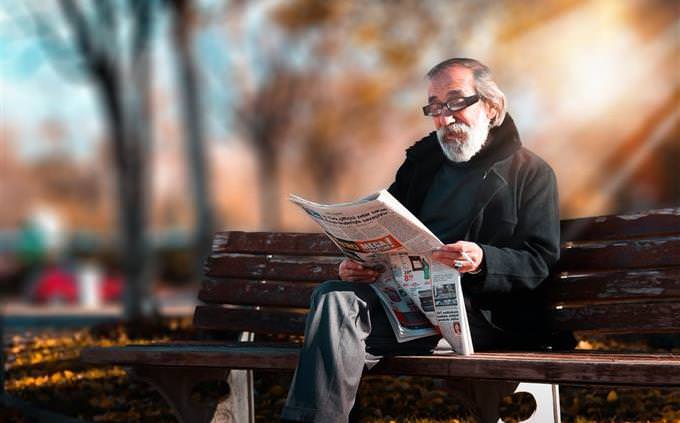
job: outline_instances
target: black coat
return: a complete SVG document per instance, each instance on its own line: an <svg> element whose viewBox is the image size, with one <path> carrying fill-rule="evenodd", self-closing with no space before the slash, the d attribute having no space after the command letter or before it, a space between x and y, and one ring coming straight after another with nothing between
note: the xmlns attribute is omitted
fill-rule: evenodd
<svg viewBox="0 0 680 423"><path fill-rule="evenodd" d="M552 168L538 156L521 146L517 130L509 115L501 126L490 130L488 143L476 159L488 160L489 165L477 196L470 199L472 218L465 240L477 243L484 252L482 272L476 275L463 275L463 288L471 306L478 309L491 324L509 334L542 344L547 333L544 311L535 292L559 257L560 248L559 207L556 179ZM406 159L399 169L389 191L414 214L418 216L427 193L437 172L446 159L433 132L406 150Z"/></svg>

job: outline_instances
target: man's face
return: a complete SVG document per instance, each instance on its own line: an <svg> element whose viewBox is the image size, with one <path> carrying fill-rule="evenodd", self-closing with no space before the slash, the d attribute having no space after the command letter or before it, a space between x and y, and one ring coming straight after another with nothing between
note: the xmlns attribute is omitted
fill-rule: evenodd
<svg viewBox="0 0 680 423"><path fill-rule="evenodd" d="M438 139L444 153L449 160L456 162L464 162L469 160L482 149L488 135L490 118L493 112L484 101L480 100L466 108L453 112L446 109L438 116L433 117ZM476 94L474 77L472 71L466 67L455 66L455 67L442 71L431 79L428 90L428 103L442 103L456 97L468 97Z"/></svg>

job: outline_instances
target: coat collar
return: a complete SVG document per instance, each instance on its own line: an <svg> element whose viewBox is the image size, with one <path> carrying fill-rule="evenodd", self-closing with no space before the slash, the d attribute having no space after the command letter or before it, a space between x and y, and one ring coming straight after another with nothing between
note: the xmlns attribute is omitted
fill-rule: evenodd
<svg viewBox="0 0 680 423"><path fill-rule="evenodd" d="M507 183L502 175L506 173L505 168L511 165L509 157L521 147L518 131L510 115L506 116L501 126L491 129L489 133L489 141L483 150L471 160L479 159L488 160L490 168L485 175L485 182L473 204L474 214L486 206L493 196ZM417 215L421 208L428 190L437 172L447 159L444 155L438 142L435 132L432 132L409 148L406 153L407 161L414 161L415 168L413 177L408 194L404 200L404 205Z"/></svg>

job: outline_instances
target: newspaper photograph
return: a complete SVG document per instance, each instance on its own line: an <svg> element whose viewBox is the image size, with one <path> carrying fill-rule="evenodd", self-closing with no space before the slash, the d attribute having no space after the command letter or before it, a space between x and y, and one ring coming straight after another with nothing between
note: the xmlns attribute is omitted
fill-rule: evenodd
<svg viewBox="0 0 680 423"><path fill-rule="evenodd" d="M473 349L462 291L459 271L431 259L431 252L443 246L442 242L421 222L385 189L353 202L333 204L318 204L292 194L289 199L303 209L339 248L346 257L379 271L381 275L371 286L379 297L398 341L403 342L440 333L456 353L467 355L473 353Z"/></svg>

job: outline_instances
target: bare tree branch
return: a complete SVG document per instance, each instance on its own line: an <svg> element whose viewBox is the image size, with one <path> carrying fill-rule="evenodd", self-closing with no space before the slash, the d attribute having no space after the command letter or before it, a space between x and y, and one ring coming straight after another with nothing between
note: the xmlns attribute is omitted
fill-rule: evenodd
<svg viewBox="0 0 680 423"><path fill-rule="evenodd" d="M135 27L135 31L132 37L132 53L133 57L137 58L143 53L147 51L148 45L150 38L152 26L152 12L154 9L155 1L151 0L140 1L136 0L129 0L129 6L132 16L134 16L137 23Z"/></svg>
<svg viewBox="0 0 680 423"><path fill-rule="evenodd" d="M33 22L36 34L40 35L42 50L46 55L50 56L50 63L54 66L55 70L67 78L74 81L82 76L76 75L79 72L73 67L66 66L65 60L61 53L72 50L67 47L66 41L61 37L57 33L54 29L43 16L34 11L28 3L26 6ZM46 45L48 39L51 46Z"/></svg>
<svg viewBox="0 0 680 423"><path fill-rule="evenodd" d="M97 38L97 43L98 47L111 63L118 62L117 55L119 51L118 39L116 30L118 22L118 18L116 12L116 8L112 7L112 0L100 0L93 2L99 24L98 29L104 35Z"/></svg>
<svg viewBox="0 0 680 423"><path fill-rule="evenodd" d="M83 59L88 66L90 72L96 73L98 68L102 67L101 58L101 52L97 50L93 42L94 39L93 32L89 27L85 18L82 12L78 7L73 0L59 0L61 6L61 10L64 18L70 25L75 32L76 43Z"/></svg>

